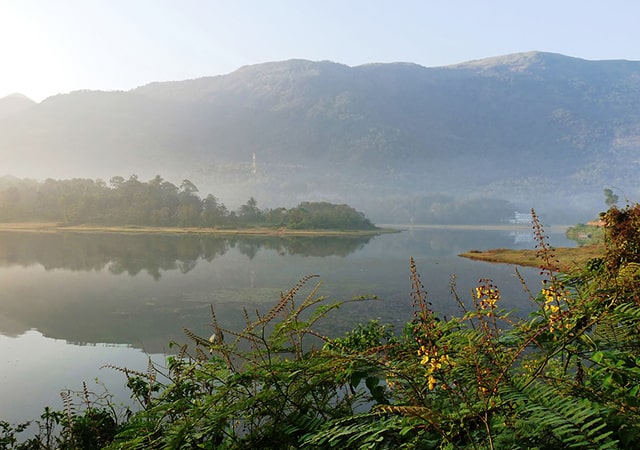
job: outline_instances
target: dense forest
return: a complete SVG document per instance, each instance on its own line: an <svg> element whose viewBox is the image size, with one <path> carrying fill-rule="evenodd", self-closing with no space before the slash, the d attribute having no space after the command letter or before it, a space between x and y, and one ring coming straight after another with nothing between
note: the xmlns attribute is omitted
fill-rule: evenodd
<svg viewBox="0 0 640 450"><path fill-rule="evenodd" d="M33 221L51 221L66 224L84 224L177 227L208 227L229 228L261 226L296 229L370 230L376 228L362 213L345 204L333 204L326 202L302 202L297 207L262 210L258 208L257 201L252 197L236 211L229 210L218 198L211 194L203 198L198 195L199 190L190 180L184 180L177 186L158 175L147 182L140 181L136 175L131 175L128 179L118 176L111 177L108 185L105 181L80 178L65 180L48 179L43 182L10 178L0 183L0 222Z"/></svg>

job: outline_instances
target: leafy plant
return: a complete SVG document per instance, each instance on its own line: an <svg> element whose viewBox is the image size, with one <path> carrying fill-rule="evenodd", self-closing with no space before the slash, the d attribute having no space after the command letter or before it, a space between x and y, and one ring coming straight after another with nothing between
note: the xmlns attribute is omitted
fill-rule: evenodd
<svg viewBox="0 0 640 450"><path fill-rule="evenodd" d="M160 385L155 376L136 373L128 373L130 385L138 386L137 393L143 409L133 417L116 441L117 447L174 448L192 447L213 448L278 448L297 447L302 437L326 420L351 416L361 395L349 389L349 378L344 374L353 369L351 361L335 358L318 348L326 339L313 331L313 325L330 311L340 306L342 302L326 303L325 298L317 295L318 283L298 305L296 297L316 275L304 277L293 289L281 295L280 301L264 314L256 312L254 318L245 310L246 326L239 332L219 327L213 308L211 314L213 333L208 339L185 330L193 346L183 345L176 356L170 358L166 378L170 381ZM149 388L153 384L159 387L156 394Z"/></svg>
<svg viewBox="0 0 640 450"><path fill-rule="evenodd" d="M33 424L27 422L13 426L5 422L0 421L0 450L65 450L80 449L87 450L103 448L112 442L114 437L120 429L120 424L118 410L111 402L111 397L109 393L98 394L89 390L84 382L82 392L64 391L61 394L65 410L59 411L46 407L39 420L35 420ZM26 431L30 425L35 425L36 430L33 436L19 443L17 435ZM78 404L74 401L75 397L81 400Z"/></svg>

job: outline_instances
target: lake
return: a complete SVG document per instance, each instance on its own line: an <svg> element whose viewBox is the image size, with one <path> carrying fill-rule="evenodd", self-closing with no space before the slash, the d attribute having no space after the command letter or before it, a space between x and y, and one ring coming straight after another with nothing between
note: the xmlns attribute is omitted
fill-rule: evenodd
<svg viewBox="0 0 640 450"><path fill-rule="evenodd" d="M305 275L318 274L299 295L302 299L318 281L322 283L319 292L330 300L344 300L363 295L376 295L378 299L347 304L330 314L316 329L324 335L340 335L358 323L374 319L401 327L411 316L409 257L413 255L433 309L443 316L459 312L450 291L451 277L455 275L458 295L470 301L470 293L480 278L491 278L502 292L503 306L524 315L533 308L511 266L472 261L456 256L471 249L506 248L534 248L535 243L528 229L501 230L414 228L396 233L365 237L219 237L201 236L0 232L0 353L3 365L0 374L0 419L12 422L37 418L46 405L62 410L61 389L81 390L83 380L91 391L102 394L104 384L119 403L128 401L124 375L113 369L100 368L105 364L145 371L149 357L160 364L170 352L169 342L187 343L183 327L207 338L211 333L209 305L213 305L221 328L241 329L244 323L242 309L266 311L278 300L280 293L290 289ZM538 290L541 281L537 269L520 269L531 290ZM551 246L575 246L561 232L549 233Z"/></svg>

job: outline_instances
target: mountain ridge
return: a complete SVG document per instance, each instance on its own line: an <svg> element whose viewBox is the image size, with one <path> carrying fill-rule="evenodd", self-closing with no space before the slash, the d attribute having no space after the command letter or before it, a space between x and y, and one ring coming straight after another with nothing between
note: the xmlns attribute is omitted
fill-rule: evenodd
<svg viewBox="0 0 640 450"><path fill-rule="evenodd" d="M153 82L128 91L78 91L49 98L17 115L0 117L0 149L8 174L36 177L106 177L135 173L146 179L160 173L166 178L190 178L205 190L240 203L251 195L266 205L307 200L346 201L374 218L391 219L386 213L420 217L439 205L437 199L446 194L450 210L480 197L505 202L505 209L539 207L557 220L573 219L599 207L604 187L617 186L631 197L640 194L634 182L638 169L640 135L640 62L622 60L590 61L547 52L527 52L432 68L404 62L366 64L352 67L339 63L298 59L244 66L228 74L180 81ZM40 161L47 172L34 170L31 161ZM385 212L378 217L365 208Z"/></svg>
<svg viewBox="0 0 640 450"><path fill-rule="evenodd" d="M23 94L17 93L13 93L1 98L0 99L0 118L7 117L22 113L37 104L32 100Z"/></svg>

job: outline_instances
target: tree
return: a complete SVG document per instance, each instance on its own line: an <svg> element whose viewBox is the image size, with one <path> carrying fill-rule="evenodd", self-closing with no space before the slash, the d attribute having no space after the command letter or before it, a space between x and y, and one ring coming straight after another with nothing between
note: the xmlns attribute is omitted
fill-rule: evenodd
<svg viewBox="0 0 640 450"><path fill-rule="evenodd" d="M267 224L271 226L285 226L288 221L288 213L287 209L283 207L278 207L280 208L271 209L264 213L264 217Z"/></svg>
<svg viewBox="0 0 640 450"><path fill-rule="evenodd" d="M183 180L181 185L180 187L181 191L186 193L188 194L192 194L200 191L198 189L190 180L186 179L184 180Z"/></svg>
<svg viewBox="0 0 640 450"><path fill-rule="evenodd" d="M338 205L325 202L304 202L288 211L288 227L296 229L312 228L323 229L371 229L375 227L362 213L345 204Z"/></svg>
<svg viewBox="0 0 640 450"><path fill-rule="evenodd" d="M246 204L242 205L239 210L239 216L241 221L248 224L256 224L262 220L262 212L257 206L257 202L255 198L251 197Z"/></svg>
<svg viewBox="0 0 640 450"><path fill-rule="evenodd" d="M125 181L123 177L121 176L115 176L111 178L109 182L112 188L116 189L120 187Z"/></svg>
<svg viewBox="0 0 640 450"><path fill-rule="evenodd" d="M202 214L202 222L203 226L218 226L223 225L228 214L227 209L224 204L220 203L218 199L210 193L203 201Z"/></svg>
<svg viewBox="0 0 640 450"><path fill-rule="evenodd" d="M608 188L604 189L605 200L605 204L610 207L614 205L618 202L619 198L618 195L614 194L612 190Z"/></svg>

